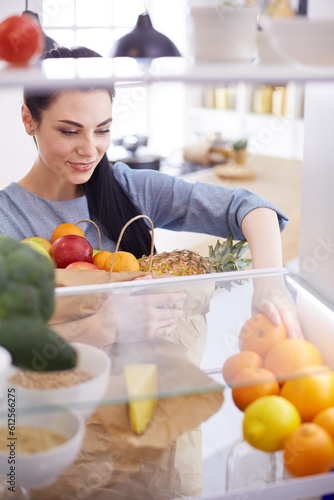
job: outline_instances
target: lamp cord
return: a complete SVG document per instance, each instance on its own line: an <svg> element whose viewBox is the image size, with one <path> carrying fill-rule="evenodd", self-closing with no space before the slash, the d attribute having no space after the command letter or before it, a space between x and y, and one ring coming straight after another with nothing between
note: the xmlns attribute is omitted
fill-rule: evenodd
<svg viewBox="0 0 334 500"><path fill-rule="evenodd" d="M27 12L28 8L28 0L25 0L25 9Z"/></svg>
<svg viewBox="0 0 334 500"><path fill-rule="evenodd" d="M147 4L146 0L143 0L143 2L144 8L146 13L148 13Z"/></svg>

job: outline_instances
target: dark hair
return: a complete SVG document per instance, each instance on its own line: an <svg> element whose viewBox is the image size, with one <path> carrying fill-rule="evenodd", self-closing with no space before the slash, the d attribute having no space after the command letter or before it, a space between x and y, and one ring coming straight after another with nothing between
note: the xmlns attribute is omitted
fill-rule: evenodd
<svg viewBox="0 0 334 500"><path fill-rule="evenodd" d="M82 186L84 194L87 198L90 216L99 226L105 230L111 240L117 241L123 226L133 217L141 214L116 180L114 176L113 169L105 153L90 179ZM132 253L138 258L144 255L149 255L151 244L151 235L148 227L143 219L138 219L127 228L122 238L120 248ZM47 109L57 98L62 91L45 92L26 90L24 94L24 101L37 124L41 119L42 112ZM43 59L58 58L101 57L97 52L85 47L66 48L57 46L44 54ZM105 89L109 92L112 101L115 95L114 86Z"/></svg>

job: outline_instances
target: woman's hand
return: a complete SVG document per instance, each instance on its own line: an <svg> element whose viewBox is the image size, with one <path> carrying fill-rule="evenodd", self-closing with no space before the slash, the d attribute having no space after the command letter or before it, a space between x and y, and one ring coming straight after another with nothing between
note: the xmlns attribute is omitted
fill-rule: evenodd
<svg viewBox="0 0 334 500"><path fill-rule="evenodd" d="M106 300L98 314L103 321L114 323L117 329L117 335L116 342L123 343L130 343L170 335L175 331L179 319L184 315L183 308L186 293L182 292L169 292L171 293L132 295L115 295Z"/></svg>
<svg viewBox="0 0 334 500"><path fill-rule="evenodd" d="M252 302L252 312L253 314L261 312L267 315L274 325L280 324L282 321L286 329L288 337L293 338L302 338L303 336L297 315L295 304L291 295L286 287L283 276L267 276L269 277L254 278L254 292Z"/></svg>
<svg viewBox="0 0 334 500"><path fill-rule="evenodd" d="M69 341L83 342L101 347L117 342L122 343L131 343L169 335L175 331L179 319L184 316L183 307L186 296L186 292L174 292L159 294L154 292L150 295L146 294L137 294L123 293L109 295L102 303L97 312L86 317L65 323L53 324L52 328Z"/></svg>

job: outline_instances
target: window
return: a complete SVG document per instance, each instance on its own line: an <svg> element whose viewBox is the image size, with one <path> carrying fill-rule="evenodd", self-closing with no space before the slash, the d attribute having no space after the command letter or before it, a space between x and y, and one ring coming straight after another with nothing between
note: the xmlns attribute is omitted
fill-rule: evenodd
<svg viewBox="0 0 334 500"><path fill-rule="evenodd" d="M185 16L186 0L170 0L163 2L155 0L40 0L42 5L41 21L44 32L58 43L67 47L82 45L92 49L106 57L117 40L134 28L139 15L148 9L154 28L170 37L179 49L181 53L185 53ZM184 101L184 90L182 84L163 85L156 88L148 88L143 84L136 86L118 86L113 110L114 118L112 129L113 138L118 138L128 134L140 134L149 136L149 143L152 148L166 156L177 147L181 147L184 132L182 114L175 121L175 110L183 109Z"/></svg>
<svg viewBox="0 0 334 500"><path fill-rule="evenodd" d="M115 41L128 32L134 27L139 14L145 11L145 6L143 1L139 0L43 0L42 23L45 33L62 45L69 47L77 45L84 45L96 51L104 56L108 56L109 52Z"/></svg>

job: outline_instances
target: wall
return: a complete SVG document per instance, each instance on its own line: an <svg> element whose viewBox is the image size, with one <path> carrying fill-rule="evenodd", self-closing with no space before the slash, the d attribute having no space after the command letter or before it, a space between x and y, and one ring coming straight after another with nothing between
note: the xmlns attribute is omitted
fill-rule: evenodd
<svg viewBox="0 0 334 500"><path fill-rule="evenodd" d="M334 306L334 226L333 222L334 204L333 190L334 182L333 153L334 107L334 83L307 84L305 106L305 141L303 169L300 252L299 273L317 292ZM311 19L323 17L325 19L334 19L334 2L326 0L309 0L310 14Z"/></svg>
<svg viewBox="0 0 334 500"><path fill-rule="evenodd" d="M22 102L22 95L23 89L14 89L0 90L0 103L1 115L0 126L1 148L2 163L0 177L0 186L5 185L12 181L16 181L23 177L34 161L36 150L32 138L25 133L21 120L20 114L20 110Z"/></svg>
<svg viewBox="0 0 334 500"><path fill-rule="evenodd" d="M26 172L33 162L35 155L35 147L32 139L26 135L20 117L20 109L22 102L22 93L23 89L16 88L12 89L0 90L0 107L1 111L0 130L1 144L2 166L0 176L0 185L4 185L13 180L19 180ZM0 2L0 21L11 15L20 14L25 8L25 1L21 0L12 0L9 2ZM29 0L29 9L38 12L41 4L41 0Z"/></svg>

